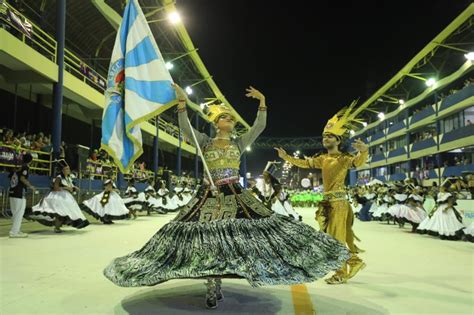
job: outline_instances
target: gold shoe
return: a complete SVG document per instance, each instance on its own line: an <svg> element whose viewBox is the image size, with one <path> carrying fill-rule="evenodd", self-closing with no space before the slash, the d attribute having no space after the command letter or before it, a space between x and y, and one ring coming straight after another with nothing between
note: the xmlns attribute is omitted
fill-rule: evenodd
<svg viewBox="0 0 474 315"><path fill-rule="evenodd" d="M332 278L325 279L325 282L328 284L332 284L330 285L337 284L342 284L347 283L347 278L343 277L339 275L336 274L331 277Z"/></svg>
<svg viewBox="0 0 474 315"><path fill-rule="evenodd" d="M354 277L358 272L366 267L366 264L362 261L360 261L358 262L352 266L350 266L350 270L348 275L347 278L350 279Z"/></svg>

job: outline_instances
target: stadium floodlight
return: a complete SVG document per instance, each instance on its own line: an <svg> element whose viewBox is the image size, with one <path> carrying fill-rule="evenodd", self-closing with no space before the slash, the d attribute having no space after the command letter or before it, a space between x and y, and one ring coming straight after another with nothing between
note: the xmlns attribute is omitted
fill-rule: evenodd
<svg viewBox="0 0 474 315"><path fill-rule="evenodd" d="M191 95L193 92L192 88L189 86L188 85L185 89L186 93L189 95Z"/></svg>
<svg viewBox="0 0 474 315"><path fill-rule="evenodd" d="M466 59L470 61L474 61L474 52L470 52L464 55Z"/></svg>
<svg viewBox="0 0 474 315"><path fill-rule="evenodd" d="M176 11L173 12L168 15L168 17L171 22L171 23L175 24L181 21L181 18L178 12Z"/></svg>
<svg viewBox="0 0 474 315"><path fill-rule="evenodd" d="M381 113L377 113L379 114L377 115L380 120L384 120L385 118L385 114L383 112L379 112Z"/></svg>
<svg viewBox="0 0 474 315"><path fill-rule="evenodd" d="M433 86L436 82L436 79L432 78L428 78L430 79L426 80L425 84L429 87Z"/></svg>

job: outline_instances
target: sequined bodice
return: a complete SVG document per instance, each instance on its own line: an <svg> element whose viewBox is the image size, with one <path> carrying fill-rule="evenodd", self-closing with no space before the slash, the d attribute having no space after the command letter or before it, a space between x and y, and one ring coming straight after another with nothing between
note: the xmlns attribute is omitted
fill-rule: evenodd
<svg viewBox="0 0 474 315"><path fill-rule="evenodd" d="M222 148L215 145L213 141L211 141L203 148L203 154L207 164L213 180L217 181L230 178L239 176L240 158L240 151L237 145L233 142L226 146Z"/></svg>

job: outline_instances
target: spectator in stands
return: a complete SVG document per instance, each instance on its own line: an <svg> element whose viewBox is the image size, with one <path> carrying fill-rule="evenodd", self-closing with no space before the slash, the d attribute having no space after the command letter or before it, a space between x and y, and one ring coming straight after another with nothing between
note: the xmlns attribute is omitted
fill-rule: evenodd
<svg viewBox="0 0 474 315"><path fill-rule="evenodd" d="M458 157L456 155L454 158L454 164L457 166L461 165L461 163Z"/></svg>
<svg viewBox="0 0 474 315"><path fill-rule="evenodd" d="M50 141L49 138L45 137L43 137L43 147L42 145L41 151L46 152L48 153L52 151L52 146Z"/></svg>
<svg viewBox="0 0 474 315"><path fill-rule="evenodd" d="M27 148L31 148L32 140L31 142L32 138L32 135L26 135L25 147Z"/></svg>
<svg viewBox="0 0 474 315"><path fill-rule="evenodd" d="M20 145L20 144L19 140L14 138L14 134L12 130L7 130L3 139L3 143L7 145Z"/></svg>
<svg viewBox="0 0 474 315"><path fill-rule="evenodd" d="M20 231L22 219L25 211L26 205L26 201L25 194L26 188L31 189L34 193L35 189L28 180L29 170L28 166L31 162L33 158L30 154L24 154L22 160L22 167L14 171L9 174L10 182L9 194L10 206L12 212L13 222L12 227L9 234L10 238L23 238L29 235Z"/></svg>
<svg viewBox="0 0 474 315"><path fill-rule="evenodd" d="M41 151L44 145L43 140L43 136L41 134L37 134L35 137L34 142L33 140L32 150Z"/></svg>
<svg viewBox="0 0 474 315"><path fill-rule="evenodd" d="M90 156L90 159L93 161L97 161L98 159L98 150L96 149L94 149Z"/></svg>
<svg viewBox="0 0 474 315"><path fill-rule="evenodd" d="M23 148L27 148L26 141L26 137L22 137L18 140L20 141L20 146Z"/></svg>

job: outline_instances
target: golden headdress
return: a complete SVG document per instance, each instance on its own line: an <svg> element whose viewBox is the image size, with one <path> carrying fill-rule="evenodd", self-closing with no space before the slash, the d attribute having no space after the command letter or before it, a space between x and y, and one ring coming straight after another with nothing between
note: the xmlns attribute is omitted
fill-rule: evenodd
<svg viewBox="0 0 474 315"><path fill-rule="evenodd" d="M225 105L222 104L218 105L212 105L208 106L206 115L207 115L209 121L214 123L216 119L220 116L224 114L226 114L230 115L235 118L235 116L229 107Z"/></svg>
<svg viewBox="0 0 474 315"><path fill-rule="evenodd" d="M349 106L342 109L328 121L324 129L323 133L330 133L339 136L345 136L349 130L356 128L355 123L363 124L363 120L356 118L356 117L359 112L358 110L355 110L355 105L357 104L357 100L352 102Z"/></svg>

